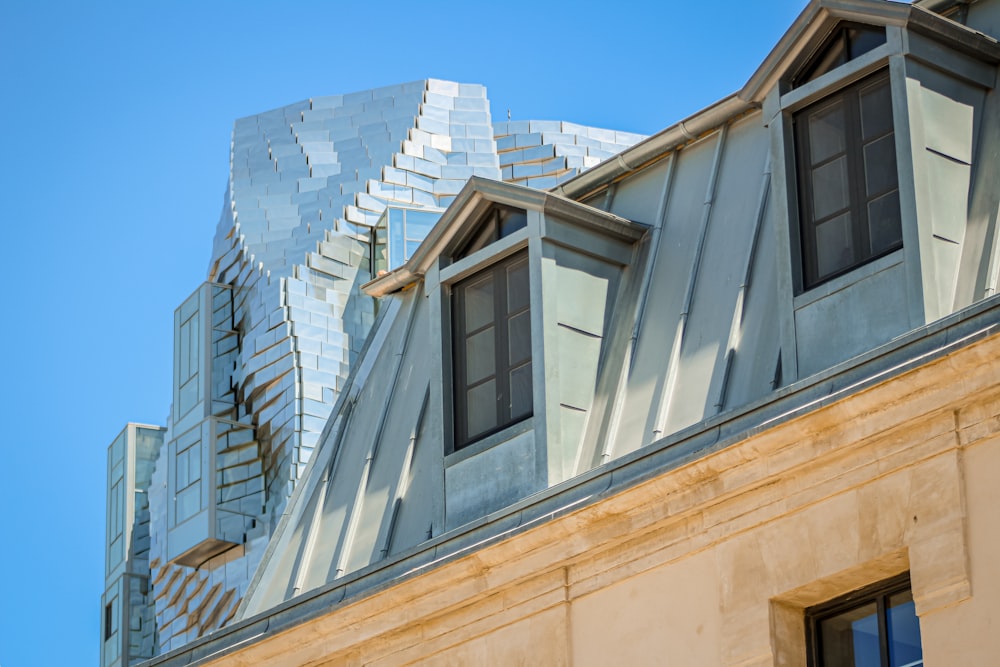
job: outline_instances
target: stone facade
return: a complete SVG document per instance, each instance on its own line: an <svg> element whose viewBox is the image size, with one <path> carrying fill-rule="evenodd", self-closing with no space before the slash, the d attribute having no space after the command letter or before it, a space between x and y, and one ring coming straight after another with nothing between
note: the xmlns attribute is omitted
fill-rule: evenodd
<svg viewBox="0 0 1000 667"><path fill-rule="evenodd" d="M993 480L1000 467L1000 378L995 362L1000 348L995 324L985 338L914 368L889 373L858 392L845 392L693 461L653 475L621 492L598 494L588 503L427 569L417 567L382 590L336 603L355 582L307 596L266 621L252 619L233 627L231 641L264 633L252 646L198 664L340 665L459 664L604 665L608 664L805 665L803 610L818 602L909 570L928 664L989 664L1000 645L987 628L999 612L1000 578L993 566L1000 554L993 516L999 497ZM307 620L290 622L297 612Z"/></svg>

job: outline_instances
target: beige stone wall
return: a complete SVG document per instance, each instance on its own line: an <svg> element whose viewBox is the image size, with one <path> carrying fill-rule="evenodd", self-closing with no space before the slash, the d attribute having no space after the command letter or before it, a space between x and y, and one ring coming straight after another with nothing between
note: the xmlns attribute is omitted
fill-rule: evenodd
<svg viewBox="0 0 1000 667"><path fill-rule="evenodd" d="M280 634L265 638L213 664L246 665L491 665L801 665L805 663L803 608L909 570L928 666L995 664L1000 644L1000 412L1000 337L973 343L944 358L860 392L844 390L844 397L694 462L496 544L485 547Z"/></svg>

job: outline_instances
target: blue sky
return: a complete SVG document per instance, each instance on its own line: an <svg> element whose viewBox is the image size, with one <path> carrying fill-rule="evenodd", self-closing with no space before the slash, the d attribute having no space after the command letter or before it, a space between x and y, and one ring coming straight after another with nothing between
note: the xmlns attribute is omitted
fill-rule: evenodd
<svg viewBox="0 0 1000 667"><path fill-rule="evenodd" d="M6 370L0 403L0 509L0 667L98 664L103 555L106 447L128 421L162 424L170 401L172 311L204 278L226 183L232 120L307 98L432 77L486 84L495 118L554 119L644 133L658 131L741 87L807 0L719 1L706 5L688 2L531 2L477 3L177 1L169 3L0 0L0 267L5 294L0 330Z"/></svg>

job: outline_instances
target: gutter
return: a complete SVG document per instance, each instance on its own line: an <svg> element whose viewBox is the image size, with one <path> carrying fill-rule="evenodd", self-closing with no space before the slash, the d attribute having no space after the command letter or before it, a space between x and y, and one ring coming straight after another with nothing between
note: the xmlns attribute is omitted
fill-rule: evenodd
<svg viewBox="0 0 1000 667"><path fill-rule="evenodd" d="M734 118L760 106L742 99L736 94L732 94L641 142L619 154L554 188L551 192L573 200L580 200L606 186L617 179L663 158L668 153L678 147L696 139Z"/></svg>
<svg viewBox="0 0 1000 667"><path fill-rule="evenodd" d="M968 6L977 0L914 0L912 4L923 9L934 12L939 13L946 11L957 6Z"/></svg>

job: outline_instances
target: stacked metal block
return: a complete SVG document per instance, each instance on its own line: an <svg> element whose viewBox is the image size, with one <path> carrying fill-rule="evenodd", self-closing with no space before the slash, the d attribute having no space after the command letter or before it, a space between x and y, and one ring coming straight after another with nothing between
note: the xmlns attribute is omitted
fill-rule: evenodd
<svg viewBox="0 0 1000 667"><path fill-rule="evenodd" d="M562 121L508 121L494 123L494 131L502 174L502 180L540 189L549 189L646 138L640 134L584 126Z"/></svg>
<svg viewBox="0 0 1000 667"><path fill-rule="evenodd" d="M180 428L169 423L167 454L161 455L149 489L152 520L151 574L161 652L176 648L227 622L232 616L265 549L268 538L307 463L374 320L375 304L358 289L386 264L379 262L377 224L390 219L387 208L442 212L471 176L500 179L502 163L509 175L539 186L558 183L624 144L614 143L642 137L557 122L500 123L496 141L484 86L427 80L349 94L311 99L236 121L232 137L231 172L208 273L209 284L229 288L232 337L211 338L205 373L211 376L212 411L204 418L228 425L239 441L211 440L213 470L206 471L220 523L205 538L210 547L178 557L167 538L174 525ZM420 239L405 232L407 252L391 263L396 267ZM508 147L498 154L498 140ZM208 556L193 567L201 552Z"/></svg>

